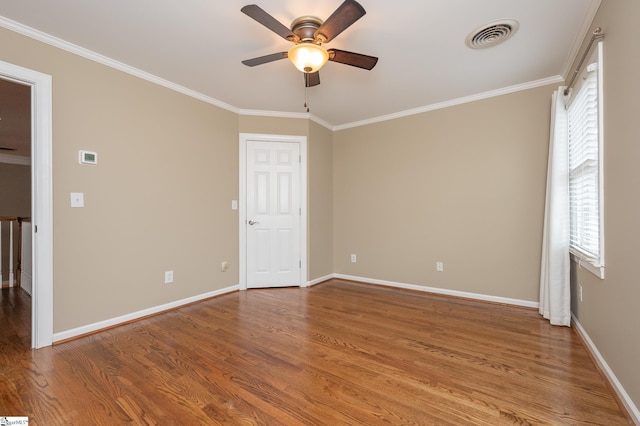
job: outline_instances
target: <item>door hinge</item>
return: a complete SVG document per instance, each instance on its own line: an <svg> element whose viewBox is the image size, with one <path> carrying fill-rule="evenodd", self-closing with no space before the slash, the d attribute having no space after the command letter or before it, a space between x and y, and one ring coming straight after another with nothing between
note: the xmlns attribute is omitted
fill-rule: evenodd
<svg viewBox="0 0 640 426"><path fill-rule="evenodd" d="M299 260L299 268L301 268L301 260Z"/></svg>
<svg viewBox="0 0 640 426"><path fill-rule="evenodd" d="M299 214L301 217L301 206L299 209Z"/></svg>
<svg viewBox="0 0 640 426"><path fill-rule="evenodd" d="M38 232L38 228L37 225L34 225L34 232L37 233Z"/></svg>
<svg viewBox="0 0 640 426"><path fill-rule="evenodd" d="M299 163L301 163L301 155L299 155Z"/></svg>

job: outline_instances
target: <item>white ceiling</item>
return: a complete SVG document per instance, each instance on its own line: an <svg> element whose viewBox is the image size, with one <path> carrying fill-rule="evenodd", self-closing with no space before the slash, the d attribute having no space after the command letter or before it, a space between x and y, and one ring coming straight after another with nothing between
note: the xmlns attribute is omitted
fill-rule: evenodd
<svg viewBox="0 0 640 426"><path fill-rule="evenodd" d="M429 109L438 106L558 81L566 75L601 0L359 0L368 13L326 46L380 57L377 65L371 72L330 61L321 71L321 84L308 90L312 119L334 129ZM251 68L241 64L241 60L287 50L291 44L239 11L250 0L108 0L1 0L0 7L0 25L67 47L89 56L100 54L108 62L112 60L174 84L207 100L243 114L261 113L288 116L305 116L303 76L286 59ZM313 15L326 19L343 0L255 0L257 4L286 26L301 15ZM502 18L516 19L520 25L518 32L503 44L488 49L472 50L465 46L465 37L480 26Z"/></svg>

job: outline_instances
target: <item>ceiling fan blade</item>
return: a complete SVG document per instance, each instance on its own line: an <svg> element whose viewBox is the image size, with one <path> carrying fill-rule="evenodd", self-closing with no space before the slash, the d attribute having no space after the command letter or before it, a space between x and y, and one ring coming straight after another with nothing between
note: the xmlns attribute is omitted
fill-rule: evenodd
<svg viewBox="0 0 640 426"><path fill-rule="evenodd" d="M354 0L345 0L333 13L330 17L326 19L322 25L315 31L314 36L316 39L320 37L324 43L330 41L359 19L366 14L365 10L359 3Z"/></svg>
<svg viewBox="0 0 640 426"><path fill-rule="evenodd" d="M329 61L337 62L340 63L368 70L370 70L377 64L378 58L376 57L335 49L328 49L329 57Z"/></svg>
<svg viewBox="0 0 640 426"><path fill-rule="evenodd" d="M242 61L243 64L251 67L267 63L286 58L288 57L288 52L281 52L259 57L254 58Z"/></svg>
<svg viewBox="0 0 640 426"><path fill-rule="evenodd" d="M316 72L312 73L304 73L305 87L311 87L316 86L320 84L320 81L319 72Z"/></svg>
<svg viewBox="0 0 640 426"><path fill-rule="evenodd" d="M285 39L294 42L300 41L299 39L289 28L285 26L257 5L253 4L242 7L241 11L264 26Z"/></svg>

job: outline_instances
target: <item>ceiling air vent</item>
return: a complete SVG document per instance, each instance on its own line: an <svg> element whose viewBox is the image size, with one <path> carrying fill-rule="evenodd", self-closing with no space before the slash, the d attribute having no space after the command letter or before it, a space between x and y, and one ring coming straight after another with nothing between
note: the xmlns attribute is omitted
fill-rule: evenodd
<svg viewBox="0 0 640 426"><path fill-rule="evenodd" d="M519 23L514 20L506 19L504 20L494 21L475 30L468 35L465 42L468 47L474 49L482 49L495 46L509 39L519 28Z"/></svg>

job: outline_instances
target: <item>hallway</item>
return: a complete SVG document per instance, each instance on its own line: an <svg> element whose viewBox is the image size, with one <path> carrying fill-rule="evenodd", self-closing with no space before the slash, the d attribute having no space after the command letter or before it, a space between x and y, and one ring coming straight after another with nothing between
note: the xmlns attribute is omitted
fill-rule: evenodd
<svg viewBox="0 0 640 426"><path fill-rule="evenodd" d="M30 348L31 344L31 298L23 289L16 287L11 288L2 288L0 292L0 317L2 325L0 328L0 362L3 364L11 361L5 357L17 350L26 350Z"/></svg>

